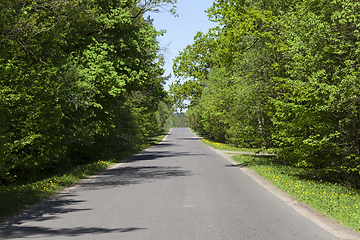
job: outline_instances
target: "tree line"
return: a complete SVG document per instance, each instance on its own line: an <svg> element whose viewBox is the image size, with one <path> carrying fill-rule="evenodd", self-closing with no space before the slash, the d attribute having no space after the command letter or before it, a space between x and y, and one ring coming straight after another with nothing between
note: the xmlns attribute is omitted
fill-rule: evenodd
<svg viewBox="0 0 360 240"><path fill-rule="evenodd" d="M277 157L288 164L317 169L346 183L359 187L360 173L360 54L360 2L352 0L215 0L212 7L207 10L209 20L215 22L219 25L205 33L199 32L194 38L194 43L186 47L174 60L173 70L179 80L173 83L171 87L172 100L181 108L185 99L191 102L186 113L188 126L218 141L228 142L240 147L275 148Z"/></svg>
<svg viewBox="0 0 360 240"><path fill-rule="evenodd" d="M175 112L171 112L169 117L168 120L167 127L170 128L180 128L187 127L187 122L185 113L179 112L181 113Z"/></svg>
<svg viewBox="0 0 360 240"><path fill-rule="evenodd" d="M175 0L72 0L13 1L0 0L0 185L6 185L15 181L30 180L42 174L69 168L74 165L107 157L115 151L125 151L158 133L165 127L169 112L164 100L167 94L163 86L166 79L162 66L164 61L156 38L165 32L154 29L151 17L145 17L145 13L159 11L165 9L175 14Z"/></svg>

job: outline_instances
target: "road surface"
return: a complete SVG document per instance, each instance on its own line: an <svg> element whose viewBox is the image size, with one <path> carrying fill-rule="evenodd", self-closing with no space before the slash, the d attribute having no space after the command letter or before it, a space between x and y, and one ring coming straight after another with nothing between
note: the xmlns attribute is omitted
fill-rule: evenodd
<svg viewBox="0 0 360 240"><path fill-rule="evenodd" d="M0 239L113 239L190 240L248 239L255 240L261 239L272 240L329 240L338 239L296 211L256 182L237 167L231 164L211 149L203 144L187 128L173 128L163 142L133 157L129 162L115 165L114 167L79 185L66 190L51 199L41 203L6 223L0 224Z"/></svg>

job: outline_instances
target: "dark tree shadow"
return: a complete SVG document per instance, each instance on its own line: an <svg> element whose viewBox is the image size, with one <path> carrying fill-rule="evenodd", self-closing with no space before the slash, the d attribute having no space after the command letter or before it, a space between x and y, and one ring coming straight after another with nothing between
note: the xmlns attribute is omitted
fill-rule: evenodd
<svg viewBox="0 0 360 240"><path fill-rule="evenodd" d="M127 167L122 167L108 170L99 175L91 181L81 185L80 188L82 190L92 190L108 188L115 188L121 186L133 184L138 184L151 182L156 180L167 179L174 177L179 177L188 176L192 173L190 171L182 170L178 167L154 166L129 166Z"/></svg>
<svg viewBox="0 0 360 240"><path fill-rule="evenodd" d="M229 167L234 167L241 168L245 167L243 164L239 163L237 164L228 164L224 166Z"/></svg>
<svg viewBox="0 0 360 240"><path fill-rule="evenodd" d="M147 228L134 227L128 228L110 228L88 227L58 228L53 228L38 226L33 226L24 224L30 222L45 222L62 218L62 215L82 211L92 211L92 208L81 208L79 204L86 202L83 200L76 200L76 192L98 190L106 188L115 188L133 184L147 184L155 181L164 180L176 177L180 177L191 176L191 172L175 166L148 166L139 161L147 161L156 159L177 157L184 156L194 157L207 154L184 152L170 152L163 149L174 144L164 142L157 145L158 151L144 151L130 158L127 162L139 162L135 164L125 165L120 165L108 170L100 172L97 176L78 185L73 189L67 191L56 195L51 199L46 200L25 210L0 224L0 239L30 238L60 236L78 236L86 234L102 234L116 232L122 233L143 230Z"/></svg>
<svg viewBox="0 0 360 240"><path fill-rule="evenodd" d="M0 238L3 231L3 226L8 226L21 224L25 221L36 221L38 222L50 220L58 218L58 215L63 214L80 211L87 211L92 210L88 208L84 209L74 208L68 206L73 206L86 201L70 199L76 195L71 194L62 194L57 196L55 200L45 200L37 204L22 211L18 214L14 216L0 225L1 226L0 231ZM51 216L44 217L44 215L49 215Z"/></svg>
<svg viewBox="0 0 360 240"><path fill-rule="evenodd" d="M33 226L28 226L22 225L26 222L32 221L33 222L43 222L60 218L60 215L74 212L85 211L91 211L91 208L77 208L76 205L85 201L71 199L77 195L66 193L64 193L51 200L46 200L23 211L17 215L0 224L0 239L32 238L40 237L63 236L77 236L85 234L101 234L115 232L128 232L146 229L144 228L118 228L112 229L108 228L90 227L58 228L57 229L45 227Z"/></svg>
<svg viewBox="0 0 360 240"><path fill-rule="evenodd" d="M107 228L97 228L99 227L88 228L84 227L66 228L55 229L43 227L29 226L19 226L17 227L11 227L3 229L0 229L0 238L3 239L31 238L45 237L58 236L78 236L86 234L103 234L115 232L119 232L121 233L147 229L145 228L117 228L113 229Z"/></svg>
<svg viewBox="0 0 360 240"><path fill-rule="evenodd" d="M189 141L198 140L202 139L202 137L192 137L188 138L176 138L180 140L185 140Z"/></svg>
<svg viewBox="0 0 360 240"><path fill-rule="evenodd" d="M157 147L164 147L173 146L176 144L170 143L162 142L155 145Z"/></svg>
<svg viewBox="0 0 360 240"><path fill-rule="evenodd" d="M75 200L77 190L78 191L98 190L106 188L113 188L120 187L125 185L147 183L157 180L162 180L177 177L187 176L192 175L190 171L183 170L179 167L161 166L131 166L121 167L121 164L119 168L110 169L102 172L94 178L80 184L75 188L63 193L58 194L55 198L46 200L23 211L19 214L0 224L0 239L9 239L33 237L70 236L77 236L85 234L102 234L114 232L128 232L140 230L144 230L146 228L131 227L133 228L114 228L116 229L93 227L53 228L23 225L27 222L43 222L60 218L64 214L82 211L92 211L92 208L81 208L75 206L84 202L83 200ZM146 158L146 159L160 157L155 153L151 153L148 157L143 156L139 159ZM165 153L166 156L173 156L179 154ZM183 155L188 153L178 153Z"/></svg>
<svg viewBox="0 0 360 240"><path fill-rule="evenodd" d="M169 158L185 156L191 157L194 156L206 156L209 154L197 153L185 152L181 152L161 151L146 151L141 153L140 153L129 158L127 162L144 161L157 159L162 158Z"/></svg>

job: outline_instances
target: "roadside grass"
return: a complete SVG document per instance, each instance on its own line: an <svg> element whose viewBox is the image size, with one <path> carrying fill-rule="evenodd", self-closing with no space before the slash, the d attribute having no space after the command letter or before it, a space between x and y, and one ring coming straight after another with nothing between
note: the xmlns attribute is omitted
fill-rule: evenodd
<svg viewBox="0 0 360 240"><path fill-rule="evenodd" d="M57 173L50 177L45 177L40 181L17 184L6 186L0 186L0 220L2 220L9 216L54 194L76 183L82 179L86 178L116 163L123 162L128 157L152 146L160 142L166 134L165 131L163 134L152 138L149 141L139 145L119 155L117 159L113 158L106 160L100 160L82 165L80 165L65 172Z"/></svg>
<svg viewBox="0 0 360 240"><path fill-rule="evenodd" d="M220 143L213 141L212 140L203 138L203 139L200 140L205 144L214 148L217 149L228 151L244 152L255 153L271 153L275 152L275 149L270 149L252 148L242 148L233 146L230 144Z"/></svg>
<svg viewBox="0 0 360 240"><path fill-rule="evenodd" d="M200 140L205 144L213 148L226 151L246 152L253 153L267 153L272 154L277 151L275 150L277 149L272 149L252 148L245 148L237 147L231 144L221 143L214 141L211 139L210 139L196 131L192 129L190 129L193 133L201 137L201 139Z"/></svg>
<svg viewBox="0 0 360 240"><path fill-rule="evenodd" d="M268 149L264 152L262 149L240 148L234 147L229 144L220 143L207 139L200 139L203 143L216 149L228 151L248 152L249 154L239 154L232 157L235 160L245 166L255 171L265 179L269 180L273 185L292 196L299 201L306 203L322 214L335 220L342 224L352 228L360 233L360 189L349 188L342 185L334 179L327 179L323 172L317 172L317 169L290 166L283 163L273 156L255 156L250 154L259 152L274 153L276 149Z"/></svg>
<svg viewBox="0 0 360 240"><path fill-rule="evenodd" d="M291 195L297 200L308 204L324 215L332 218L340 223L350 227L359 232L360 232L360 191L357 189L349 188L345 187L338 183L327 181L320 179L314 179L314 169L306 168L301 168L285 165L274 157L245 155L239 155L231 157L235 160L245 166L256 171L261 176L265 179L269 180L277 187L283 191Z"/></svg>

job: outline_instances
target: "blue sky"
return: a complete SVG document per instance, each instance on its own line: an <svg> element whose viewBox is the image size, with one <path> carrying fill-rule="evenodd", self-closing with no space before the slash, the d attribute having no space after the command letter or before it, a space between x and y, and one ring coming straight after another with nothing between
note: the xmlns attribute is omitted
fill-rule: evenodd
<svg viewBox="0 0 360 240"><path fill-rule="evenodd" d="M207 32L209 28L217 26L213 22L209 21L207 16L205 10L212 6L213 0L178 0L177 7L177 12L179 16L175 18L169 12L155 13L150 14L154 21L154 25L157 30L164 29L168 31L164 36L159 38L160 44L161 47L167 49L164 51L166 63L164 67L166 71L165 75L173 74L172 71L172 61L178 54L178 52L183 50L188 45L193 43L193 39L198 31ZM167 84L176 78L173 77ZM164 88L168 91L168 85Z"/></svg>

